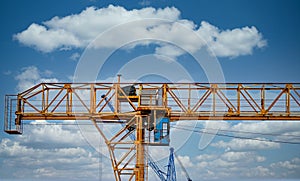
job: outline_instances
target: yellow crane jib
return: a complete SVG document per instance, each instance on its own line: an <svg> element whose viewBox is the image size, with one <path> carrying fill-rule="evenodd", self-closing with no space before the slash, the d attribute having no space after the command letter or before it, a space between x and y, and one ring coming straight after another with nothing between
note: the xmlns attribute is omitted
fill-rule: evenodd
<svg viewBox="0 0 300 181"><path fill-rule="evenodd" d="M165 146L170 144L170 124L176 121L217 120L265 120L300 121L300 83L124 83L118 82L116 83L42 83L16 95L5 95L5 116L4 127L6 132L10 134L21 134L23 130L22 124L28 120L50 120L58 123L62 120L82 120L93 124L97 129L100 135L104 139L110 153L114 175L117 181L128 180L144 181L149 162L145 161L148 157L144 146ZM106 135L99 126L101 124L122 124L121 128L117 130L112 135Z"/></svg>

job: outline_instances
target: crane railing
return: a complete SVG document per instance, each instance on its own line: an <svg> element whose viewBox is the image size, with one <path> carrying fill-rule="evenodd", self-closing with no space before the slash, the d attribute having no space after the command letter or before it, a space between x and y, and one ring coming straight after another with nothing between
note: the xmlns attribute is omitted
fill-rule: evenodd
<svg viewBox="0 0 300 181"><path fill-rule="evenodd" d="M194 83L178 83L174 84L162 83L121 83L117 84L109 83L41 83L19 94L15 97L9 97L16 100L16 124L20 124L20 120L68 120L73 119L88 120L91 118L106 120L128 119L137 111L148 109L151 107L157 109L162 108L166 108L171 121L182 120L206 120L211 119L220 120L298 120L300 116L300 84L296 83L268 83L222 84ZM146 90L151 90L157 93L151 99L146 106L140 101L145 99L142 93ZM137 93L133 96L128 94L122 90L122 87L133 85ZM104 97L111 102L115 111L112 111ZM12 106L7 102L6 107Z"/></svg>

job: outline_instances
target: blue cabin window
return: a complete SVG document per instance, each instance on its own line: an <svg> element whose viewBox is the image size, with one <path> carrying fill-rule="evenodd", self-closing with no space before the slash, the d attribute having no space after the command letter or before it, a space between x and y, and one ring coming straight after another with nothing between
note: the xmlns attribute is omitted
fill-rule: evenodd
<svg viewBox="0 0 300 181"><path fill-rule="evenodd" d="M156 119L156 124L154 132L154 142L156 143L160 143L162 145L169 145L170 139L169 141L169 136L170 130L169 132L170 127L170 123L169 118L167 118L163 117L165 118L160 118Z"/></svg>

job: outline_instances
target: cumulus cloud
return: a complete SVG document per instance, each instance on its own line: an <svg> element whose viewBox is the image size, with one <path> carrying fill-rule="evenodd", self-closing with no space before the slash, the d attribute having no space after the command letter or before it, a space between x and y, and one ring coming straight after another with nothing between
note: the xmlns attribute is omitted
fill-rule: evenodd
<svg viewBox="0 0 300 181"><path fill-rule="evenodd" d="M150 43L154 43L158 45L155 51L156 53L176 57L185 53L175 46L159 42L162 38L172 44L178 45L185 50L193 53L205 46L214 52L214 54L220 57L234 57L251 54L255 48L262 48L267 44L262 35L255 26L223 30L207 22L203 21L198 25L189 20L181 19L179 10L174 7L167 7L163 9L157 9L149 7L145 8L128 10L123 7L110 5L107 7L101 8L89 7L79 13L63 17L55 17L40 24L36 23L31 24L27 29L14 35L14 39L27 46L32 47L42 52L51 52L57 50L63 50L77 48L84 48L100 34L109 31L110 34L101 38L101 42L95 44L97 48L119 48L120 44L126 40L134 40L145 37L149 38L143 41L136 42L129 48L133 48L137 45L146 45ZM149 19L164 19L169 21L159 21L152 23L146 21L133 24L119 31L111 31L113 27L134 21ZM194 38L195 35L200 37L203 41L199 41Z"/></svg>
<svg viewBox="0 0 300 181"><path fill-rule="evenodd" d="M200 35L206 35L205 38L209 46L216 55L220 57L234 57L236 56L252 54L253 47L261 48L266 46L266 41L262 39L262 34L258 32L255 26L250 27L246 27L229 30L223 30L225 31L220 30L216 27L206 22L202 22L200 27L198 31Z"/></svg>
<svg viewBox="0 0 300 181"><path fill-rule="evenodd" d="M169 58L170 59L175 59L176 57L181 55L184 54L183 50L182 50L179 48L175 46L171 45L163 45L165 46L156 47L155 52L156 50L156 54L165 56Z"/></svg>
<svg viewBox="0 0 300 181"><path fill-rule="evenodd" d="M255 140L247 139L248 140L242 139L233 139L228 142L225 142L222 140L218 142L212 144L212 146L219 148L223 148L227 150L234 150L238 151L245 150L261 150L276 149L280 148L280 145L281 144L272 142Z"/></svg>
<svg viewBox="0 0 300 181"><path fill-rule="evenodd" d="M58 82L58 79L49 77L52 73L52 72L48 70L44 71L44 72L39 70L36 66L31 66L27 67L24 67L19 74L15 76L15 78L18 82L17 86L16 86L18 91L21 92L39 83L44 82L50 82L54 83Z"/></svg>
<svg viewBox="0 0 300 181"><path fill-rule="evenodd" d="M292 169L296 169L300 171L300 158L294 158L291 160L285 161L281 161L276 163L272 163L271 166L273 168L280 168L292 170Z"/></svg>
<svg viewBox="0 0 300 181"><path fill-rule="evenodd" d="M250 177L248 178L255 177L274 177L275 173L270 170L270 169L263 166L258 166L250 169L249 170L246 174L245 172L245 176Z"/></svg>
<svg viewBox="0 0 300 181"><path fill-rule="evenodd" d="M0 175L1 180L8 178L13 178L17 180L34 180L32 179L43 180L68 180L71 178L75 180L99 180L100 177L105 180L113 180L113 175L110 165L110 161L94 150L83 138L77 126L65 125L27 125L23 128L27 130L23 135L9 139L7 137L0 140ZM99 175L99 169L101 169L103 174ZM106 149L105 143L103 146ZM101 163L99 161L101 157Z"/></svg>
<svg viewBox="0 0 300 181"><path fill-rule="evenodd" d="M183 164L185 168L192 168L194 165L190 157L188 156L180 156L179 154L178 158L182 164L182 166ZM178 166L179 168L179 164L177 159L176 158L175 162Z"/></svg>
<svg viewBox="0 0 300 181"><path fill-rule="evenodd" d="M198 155L196 158L197 161L209 161L213 160L217 158L217 155L209 154L200 154L202 155Z"/></svg>
<svg viewBox="0 0 300 181"><path fill-rule="evenodd" d="M5 167L1 167L1 176L7 170L13 170L12 177L25 179L28 178L41 178L45 179L50 178L81 178L83 174L84 176L94 178L98 176L97 170L99 169L98 156L97 154L94 154L86 149L79 147L70 147L58 148L52 147L52 149L36 148L29 146L22 145L22 142L17 141L13 141L5 138L0 143L0 155L6 159L1 160L2 164L0 165L5 165Z"/></svg>
<svg viewBox="0 0 300 181"><path fill-rule="evenodd" d="M224 140L215 142L209 145L218 149L223 149L224 153L217 154L214 152L206 152L206 154L201 154L194 158L188 158L195 169L190 169L192 178L197 178L197 174L203 176L203 180L218 179L224 180L226 178L241 178L239 177L248 178L270 178L281 177L298 178L296 174L299 168L296 167L298 159L286 160L276 163L272 163L272 159L265 155L259 155L259 153L265 152L273 152L275 148L277 150L285 146L278 143L268 142L269 135L265 135L266 138L257 138L264 141L240 139L230 139L227 141ZM272 139L278 139L282 136L288 134L294 134L297 129L297 123L289 122L240 122L236 124L231 124L227 122L216 122L212 128L217 127L221 129L221 133L228 134L244 136L249 137L257 136L257 134L250 134L249 132L280 135L278 136L272 136ZM285 138L292 138L290 136ZM210 132L212 130L206 130ZM239 133L244 132L246 133Z"/></svg>
<svg viewBox="0 0 300 181"><path fill-rule="evenodd" d="M275 175L275 173L271 167L265 162L266 158L260 155L255 151L228 151L230 152L219 153L215 153L201 154L193 158L188 156L184 156L186 161L190 161L192 163L186 163L190 176L194 179L201 175L201 180L234 180L237 178L253 178L257 179ZM181 175L177 175L183 180L185 178ZM260 165L268 165L264 167ZM248 173L251 169L251 174ZM192 168L188 167L192 165Z"/></svg>
<svg viewBox="0 0 300 181"><path fill-rule="evenodd" d="M24 31L14 36L14 38L18 40L28 46L31 46L41 51L46 52L50 52L58 48L79 47L80 45L79 39L70 33L66 31L63 29L48 29L44 26L33 23Z"/></svg>
<svg viewBox="0 0 300 181"><path fill-rule="evenodd" d="M220 157L224 160L231 162L262 162L266 160L266 158L265 157L256 155L256 153L254 152L237 152L229 151L231 152L226 152Z"/></svg>
<svg viewBox="0 0 300 181"><path fill-rule="evenodd" d="M75 53L73 53L70 57L71 60L75 61L79 59L80 58L80 54L77 52Z"/></svg>
<svg viewBox="0 0 300 181"><path fill-rule="evenodd" d="M60 48L69 48L84 47L98 35L103 32L114 26L131 21L147 18L158 18L174 20L179 19L180 12L175 8L156 9L152 8L144 8L140 10L126 10L124 7L109 5L108 7L99 9L92 7L87 8L80 13L60 18L61 17L54 17L50 20L44 22L40 25L33 23L27 29L20 33L15 34L14 38L25 45L34 47L34 48L43 52L50 52Z"/></svg>
<svg viewBox="0 0 300 181"><path fill-rule="evenodd" d="M30 125L25 128L27 133L21 136L18 140L21 141L25 145L37 145L40 147L46 148L61 147L66 147L74 145L80 146L84 145L84 140L81 136L80 129L79 131L75 123L74 124L74 125L68 127L64 125L42 125L41 121L37 121ZM47 124L47 122L44 123Z"/></svg>
<svg viewBox="0 0 300 181"><path fill-rule="evenodd" d="M233 130L237 130L244 131L253 132L270 133L274 133L279 134L294 131L300 130L297 127L298 123L297 122L287 121L282 121L280 122L275 122L277 123L271 122L247 122L242 122L237 124L233 126L232 127Z"/></svg>
<svg viewBox="0 0 300 181"><path fill-rule="evenodd" d="M12 157L17 156L26 156L30 157L34 156L38 157L47 156L54 156L53 154L55 151L56 156L70 156L86 154L86 151L81 148L77 147L78 148L54 148L53 150L43 149L39 149L41 148L36 149L27 146L21 145L21 143L17 141L12 141L9 139L3 139L0 144L2 149L1 148L0 154ZM35 164L33 163L26 163L29 164ZM45 142L47 141L45 138ZM51 160L49 161L53 161L55 160Z"/></svg>
<svg viewBox="0 0 300 181"><path fill-rule="evenodd" d="M275 122L277 123L271 122L242 122L232 126L230 129L237 132L234 133L237 135L248 136L252 136L256 134L250 134L253 133L261 133L266 135L266 137L269 136L273 137L273 140L287 141L292 142L299 142L300 136L300 131L298 128L298 124L297 122L287 121L283 121L279 122ZM243 132L244 133L239 133L239 132Z"/></svg>
<svg viewBox="0 0 300 181"><path fill-rule="evenodd" d="M18 74L15 78L15 79L19 81L18 86L17 84L17 89L20 91L25 90L33 86L35 81L39 79L40 78L39 73L37 68L33 66L29 66L31 67L26 67L22 69L22 72Z"/></svg>

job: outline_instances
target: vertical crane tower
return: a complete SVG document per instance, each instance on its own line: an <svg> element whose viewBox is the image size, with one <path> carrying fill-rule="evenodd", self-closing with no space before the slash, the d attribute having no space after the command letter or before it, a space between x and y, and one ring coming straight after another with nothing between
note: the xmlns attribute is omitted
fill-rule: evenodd
<svg viewBox="0 0 300 181"><path fill-rule="evenodd" d="M168 146L170 142L170 124L176 121L217 120L254 120L261 121L265 120L300 121L300 83L192 83L121 83L119 79L118 83L41 83L17 95L6 95L5 100L5 131L10 134L22 134L23 129L22 124L28 120L50 120L58 123L62 120L79 120L92 122L107 145L114 174L116 181L127 180L144 181L148 179L148 161L147 146ZM112 131L112 136L107 135L100 125L104 127L108 124L122 125Z"/></svg>

